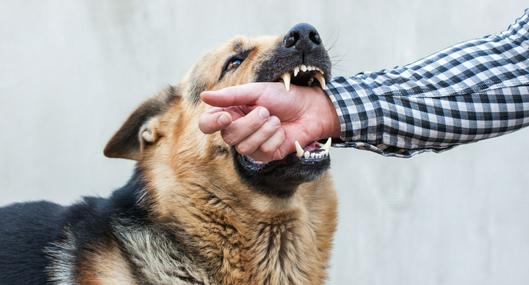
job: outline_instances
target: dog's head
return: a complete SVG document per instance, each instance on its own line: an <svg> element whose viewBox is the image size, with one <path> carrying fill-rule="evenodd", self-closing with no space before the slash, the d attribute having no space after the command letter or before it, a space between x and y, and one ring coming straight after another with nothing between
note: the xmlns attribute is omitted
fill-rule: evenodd
<svg viewBox="0 0 529 285"><path fill-rule="evenodd" d="M329 167L328 146L315 142L297 153L290 154L282 160L264 164L252 160L236 152L234 148L224 143L219 134L205 135L198 130L198 117L210 107L201 102L199 95L202 91L219 89L224 87L253 82L271 82L282 81L288 90L290 84L319 88L324 87L325 81L330 79L331 65L327 52L315 28L307 24L298 24L283 36L251 38L237 37L205 56L188 74L177 87L172 87L144 103L133 113L105 147L105 156L138 160L143 168L162 170L177 180L188 174L193 173L192 177L200 177L226 184L243 182L250 189L278 197L290 197L300 183L312 181L320 176Z"/></svg>

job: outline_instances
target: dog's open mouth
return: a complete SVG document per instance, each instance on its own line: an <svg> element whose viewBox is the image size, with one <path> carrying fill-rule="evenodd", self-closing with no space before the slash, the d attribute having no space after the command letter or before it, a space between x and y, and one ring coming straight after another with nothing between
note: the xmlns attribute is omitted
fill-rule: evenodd
<svg viewBox="0 0 529 285"><path fill-rule="evenodd" d="M275 168L276 166L289 164L297 161L303 165L315 165L329 159L329 152L331 144L331 138L327 138L327 142L323 143L316 141L302 148L298 141L295 142L296 152L289 155L285 158L283 160L266 163L254 160L250 157L239 154L240 158L239 161L247 170L258 172L265 171L269 171Z"/></svg>
<svg viewBox="0 0 529 285"><path fill-rule="evenodd" d="M285 166L290 165L294 166L295 162L297 162L308 167L312 166L316 166L321 163L329 160L329 151L332 141L330 137L325 141L315 141L303 147L295 140L295 146L296 152L290 154L282 160L265 163L254 160L247 156L238 154L240 164L249 171L259 173L268 172L281 165ZM288 92L290 89L291 85L295 85L309 87L319 87L324 89L326 85L325 76L325 72L320 68L316 66L301 64L284 72L275 82L282 82Z"/></svg>
<svg viewBox="0 0 529 285"><path fill-rule="evenodd" d="M297 66L290 71L285 72L281 75L281 79L283 82L287 91L291 90L290 89L290 85L292 84L300 86L304 86L311 87L315 84L319 84L320 88L325 89L326 85L324 74L325 74L323 70L318 67L312 66L301 65Z"/></svg>
<svg viewBox="0 0 529 285"><path fill-rule="evenodd" d="M263 192L278 196L286 196L291 195L298 185L319 178L330 166L329 150L331 145L331 139L320 138L316 141L308 143L304 140L300 143L294 140L298 138L289 138L289 141L293 141L292 152L282 159L265 163L253 160L247 156L237 153L235 147L232 147L233 158L236 162L236 168L243 179ZM317 34L313 28L307 34L305 30L296 31L297 27L293 32L287 33L282 43L277 46L267 60L260 62L256 70L255 82L278 82L283 84L288 93L281 96L292 96L292 85L326 89L326 81L331 80L331 62L326 49L319 38L311 38L312 34Z"/></svg>

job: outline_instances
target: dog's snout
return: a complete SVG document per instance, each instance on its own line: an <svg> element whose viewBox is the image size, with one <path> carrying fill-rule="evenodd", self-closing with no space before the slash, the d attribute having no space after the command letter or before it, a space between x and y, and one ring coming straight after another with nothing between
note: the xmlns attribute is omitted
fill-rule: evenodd
<svg viewBox="0 0 529 285"><path fill-rule="evenodd" d="M303 52L307 52L321 45L322 41L316 28L309 24L305 23L301 23L296 25L289 30L284 38L283 45L287 48L294 48L298 50Z"/></svg>

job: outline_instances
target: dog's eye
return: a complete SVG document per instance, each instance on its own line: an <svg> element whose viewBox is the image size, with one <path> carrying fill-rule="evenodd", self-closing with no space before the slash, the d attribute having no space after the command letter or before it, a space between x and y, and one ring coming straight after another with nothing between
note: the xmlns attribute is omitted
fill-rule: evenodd
<svg viewBox="0 0 529 285"><path fill-rule="evenodd" d="M245 60L249 55L252 51L254 49L249 49L238 53L227 59L223 66L222 71L219 77L219 81L223 79L224 75L227 73L235 70L241 66Z"/></svg>
<svg viewBox="0 0 529 285"><path fill-rule="evenodd" d="M237 69L242 63L243 61L243 59L236 57L231 59L230 59L227 64L225 68L225 71L229 71Z"/></svg>

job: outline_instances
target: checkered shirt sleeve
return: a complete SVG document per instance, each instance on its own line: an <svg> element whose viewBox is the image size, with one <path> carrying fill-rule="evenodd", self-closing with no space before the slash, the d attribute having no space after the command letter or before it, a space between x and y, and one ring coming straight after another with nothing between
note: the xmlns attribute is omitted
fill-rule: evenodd
<svg viewBox="0 0 529 285"><path fill-rule="evenodd" d="M330 97L337 111L341 124L341 141L332 143L338 147L352 147L369 150L386 156L407 157L426 151L440 152L461 144L469 143L505 134L529 125L529 8L524 15L503 32L482 38L461 43L431 55L414 63L401 67L377 72L361 73L351 77L337 77L327 84L326 92Z"/></svg>

